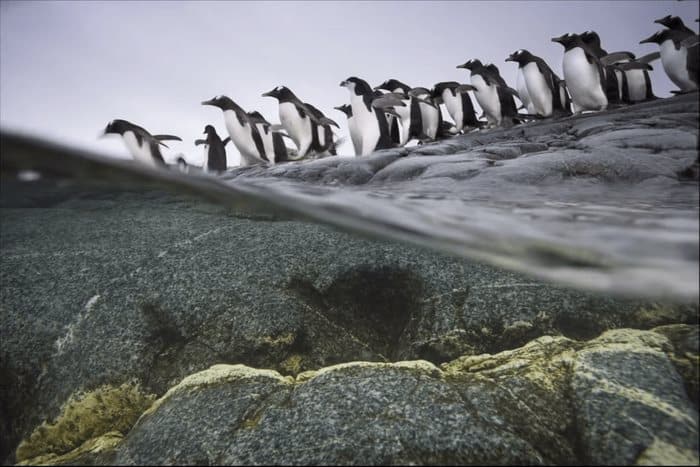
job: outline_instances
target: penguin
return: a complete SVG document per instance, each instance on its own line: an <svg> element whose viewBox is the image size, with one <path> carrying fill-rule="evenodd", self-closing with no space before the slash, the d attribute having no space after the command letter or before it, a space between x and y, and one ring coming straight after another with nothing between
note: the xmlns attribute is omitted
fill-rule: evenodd
<svg viewBox="0 0 700 467"><path fill-rule="evenodd" d="M267 121L258 111L248 112L248 118L257 128L262 140L265 151L271 165L297 159L291 154L292 150L285 145L283 138L287 138L291 139L287 134L283 132L281 125L274 125Z"/></svg>
<svg viewBox="0 0 700 467"><path fill-rule="evenodd" d="M184 157L183 156L179 156L176 160L176 164L179 171L183 173L189 173L189 167Z"/></svg>
<svg viewBox="0 0 700 467"><path fill-rule="evenodd" d="M585 110L605 110L609 104L606 92L606 82L604 68L599 59L581 39L578 34L566 34L550 39L564 46L565 50L563 61L563 72L565 81L575 108L574 114L579 114Z"/></svg>
<svg viewBox="0 0 700 467"><path fill-rule="evenodd" d="M366 155L380 149L392 148L394 144L391 140L388 124L385 114L381 111L372 107L372 102L377 96L374 91L366 81L356 77L351 77L339 83L341 87L346 87L350 93L352 110L360 136L361 155Z"/></svg>
<svg viewBox="0 0 700 467"><path fill-rule="evenodd" d="M568 95L562 91L561 79L555 74L543 59L530 53L528 50L521 49L514 52L504 60L517 63L519 67L519 73L523 78L523 86L530 100L529 113L545 117L549 117L555 114L561 115L570 113L570 104ZM518 88L518 94L523 98L523 92Z"/></svg>
<svg viewBox="0 0 700 467"><path fill-rule="evenodd" d="M668 15L664 17L656 20L654 22L662 25L670 29L676 30L680 32L684 33L689 36L698 34L696 32L686 26L683 22L681 18L677 16Z"/></svg>
<svg viewBox="0 0 700 467"><path fill-rule="evenodd" d="M693 91L698 89L698 73L699 47L698 42L690 46L684 46L683 42L690 37L687 33L674 29L667 29L657 32L651 36L641 41L640 44L647 43L655 43L659 45L662 64L666 73L673 82L680 88L681 92L686 92Z"/></svg>
<svg viewBox="0 0 700 467"><path fill-rule="evenodd" d="M519 66L517 71L516 80L516 86L515 88L518 92L518 94L525 110L530 114L536 114L537 112L530 96L523 74L523 69Z"/></svg>
<svg viewBox="0 0 700 467"><path fill-rule="evenodd" d="M337 155L335 136L331 128L332 125L339 129L339 125L334 121L326 117L319 109L308 103L303 103L310 114L311 118L317 120L312 122L313 128L311 149L318 155L329 154L333 156ZM322 123L324 124L317 124L316 121Z"/></svg>
<svg viewBox="0 0 700 467"><path fill-rule="evenodd" d="M618 75L614 71L609 60L605 61L603 58L610 55L614 56L620 53L609 54L601 45L601 41L599 35L594 31L585 31L579 35L583 43L587 45L589 49L600 61L603 66L603 70L605 78L605 88L606 94L609 104L617 104L621 103L621 96L620 92L621 86L618 79Z"/></svg>
<svg viewBox="0 0 700 467"><path fill-rule="evenodd" d="M398 94L394 97L404 100L404 105L394 109L399 115L396 119L401 123L399 139L399 145L404 146L411 139L421 139L423 132L423 123L422 114L418 99L413 99L409 94L412 88L406 84L396 79L388 79L374 89L377 90L383 90L388 92Z"/></svg>
<svg viewBox="0 0 700 467"><path fill-rule="evenodd" d="M472 101L467 89L463 87L461 91L457 91L461 84L456 82L452 81L450 82L444 82L436 83L433 87L433 93L434 99L440 99L444 104L448 113L454 122L457 132L461 132L471 127L473 128L479 126ZM469 88L474 89L469 84Z"/></svg>
<svg viewBox="0 0 700 467"><path fill-rule="evenodd" d="M179 137L171 135L151 135L148 131L141 127L126 120L120 119L115 119L108 123L103 133L104 135L111 134L120 134L127 148L135 160L153 167L164 167L165 163L159 147L160 145L167 147L162 141L165 140L172 140L183 141Z"/></svg>
<svg viewBox="0 0 700 467"><path fill-rule="evenodd" d="M428 89L421 87L411 89L408 93L409 96L418 100L418 104L421 115L421 124L422 122L421 137L422 140L435 141L438 137L438 133L442 125L442 115L439 108L434 102L431 93Z"/></svg>
<svg viewBox="0 0 700 467"><path fill-rule="evenodd" d="M483 65L481 61L477 59L471 59L465 63L456 67L471 70L471 85L475 88L474 94L478 102L482 108L487 119L488 123L487 127L494 127L503 125L510 126L517 121L517 110L513 96L517 92L508 87L495 66L491 64L487 66Z"/></svg>
<svg viewBox="0 0 700 467"><path fill-rule="evenodd" d="M322 125L330 123L318 119L311 113L307 107L290 89L285 86L278 86L270 91L262 94L263 97L272 97L277 99L279 103L279 116L281 124L296 145L298 150L298 158L300 159L308 155L310 150L313 150L314 138L318 139L318 133L314 125Z"/></svg>
<svg viewBox="0 0 700 467"><path fill-rule="evenodd" d="M361 151L361 147L359 141L359 136L358 131L355 120L352 113L352 107L348 104L343 104L345 105L334 107L334 108L342 112L346 115L347 119L348 128L354 151L355 155L360 155Z"/></svg>
<svg viewBox="0 0 700 467"><path fill-rule="evenodd" d="M206 134L206 140L199 139L195 141L195 145L204 145L204 148L206 156L203 166L203 170L209 172L221 172L226 170L227 164L225 145L230 141L230 137L226 137L223 142L212 125L205 125L204 134Z"/></svg>
<svg viewBox="0 0 700 467"><path fill-rule="evenodd" d="M226 127L232 141L238 150L241 156L241 166L248 166L269 163L269 159L266 153L263 140L261 134L256 126L250 119L248 115L241 107L228 97L223 95L219 95L209 100L202 102L202 105L208 105L220 108L224 115L224 119Z"/></svg>

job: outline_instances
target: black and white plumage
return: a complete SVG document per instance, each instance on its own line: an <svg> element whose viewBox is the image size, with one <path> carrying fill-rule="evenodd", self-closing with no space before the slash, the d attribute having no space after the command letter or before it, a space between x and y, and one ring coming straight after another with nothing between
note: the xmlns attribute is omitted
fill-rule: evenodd
<svg viewBox="0 0 700 467"><path fill-rule="evenodd" d="M393 95L390 99L382 99L377 107L381 109L387 110L391 109L396 113L395 117L400 124L400 131L398 140L398 144L402 146L406 145L411 139L421 139L423 134L423 120L419 100L412 97L409 93L412 88L406 84L394 78L385 81L374 89L378 90L382 90Z"/></svg>
<svg viewBox="0 0 700 467"><path fill-rule="evenodd" d="M570 113L570 101L563 82L552 70L543 59L530 53L528 50L521 49L512 53L506 60L517 63L519 67L519 75L523 79L517 90L523 102L527 107L529 113L544 117L548 117L556 114L561 115ZM527 95L528 103L522 98Z"/></svg>
<svg viewBox="0 0 700 467"><path fill-rule="evenodd" d="M360 141L355 119L352 113L352 107L348 104L343 104L345 105L334 107L334 108L342 112L346 115L347 119L348 128L355 155L359 155L361 151Z"/></svg>
<svg viewBox="0 0 700 467"><path fill-rule="evenodd" d="M360 155L367 155L377 150L389 148L394 146L390 136L388 123L384 112L373 107L371 102L382 94L374 91L366 81L356 77L351 77L339 83L341 87L346 87L350 93L350 104L352 108L352 112L357 126L361 149Z"/></svg>
<svg viewBox="0 0 700 467"><path fill-rule="evenodd" d="M223 141L221 139L212 125L205 125L204 134L206 134L206 139L199 139L195 141L195 145L203 145L205 157L203 165L203 170L207 172L221 172L226 170L227 164L227 160L225 146L230 140L230 137L226 137Z"/></svg>
<svg viewBox="0 0 700 467"><path fill-rule="evenodd" d="M585 31L579 35L581 40L595 56L599 59L602 66L605 79L604 87L609 104L617 104L621 102L620 85L617 75L611 65L602 59L607 56L612 55L602 48L600 36L594 31Z"/></svg>
<svg viewBox="0 0 700 467"><path fill-rule="evenodd" d="M154 167L162 167L166 165L160 150L160 146L168 147L161 141L166 140L176 140L181 141L181 138L171 135L153 135L143 128L126 120L120 119L110 121L104 130L104 134L119 134L122 138L129 151L135 160Z"/></svg>
<svg viewBox="0 0 700 467"><path fill-rule="evenodd" d="M603 65L597 56L582 40L578 34L566 34L550 39L564 46L565 51L563 61L563 69L564 79L573 103L574 113L578 114L585 110L605 110L609 104L606 92L606 77Z"/></svg>
<svg viewBox="0 0 700 467"><path fill-rule="evenodd" d="M269 163L273 165L277 163L293 160L294 155L294 151L285 145L283 138L291 138L285 133L280 125L273 125L268 121L257 111L248 112L248 118L257 128L263 142L263 146Z"/></svg>
<svg viewBox="0 0 700 467"><path fill-rule="evenodd" d="M498 68L494 64L484 65L479 59L472 59L456 67L471 70L471 84L474 88L474 94L486 117L489 128L502 125L509 126L519 121L517 114L517 109L513 96L518 93L508 86L500 75Z"/></svg>
<svg viewBox="0 0 700 467"><path fill-rule="evenodd" d="M246 112L230 98L223 95L219 95L207 101L202 102L202 105L208 105L217 107L223 111L226 128L232 141L238 150L241 156L240 166L245 166L270 163L270 159L266 153L264 143L260 132L257 127Z"/></svg>
<svg viewBox="0 0 700 467"><path fill-rule="evenodd" d="M659 45L662 64L665 72L668 76L681 91L686 92L698 89L698 66L700 51L700 46L697 42L684 42L693 37L687 33L676 29L666 29L657 32L651 36L639 42L641 43L654 43Z"/></svg>
<svg viewBox="0 0 700 467"><path fill-rule="evenodd" d="M458 82L450 81L436 83L433 87L432 96L438 103L442 102L453 121L457 132L461 132L470 128L475 128L479 126L476 116L472 100L469 94L469 89L474 89L470 84L468 88Z"/></svg>

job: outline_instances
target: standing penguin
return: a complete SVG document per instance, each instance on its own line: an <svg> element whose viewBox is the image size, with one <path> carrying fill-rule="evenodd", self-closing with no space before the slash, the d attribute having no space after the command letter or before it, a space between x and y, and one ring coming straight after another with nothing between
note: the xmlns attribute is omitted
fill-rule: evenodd
<svg viewBox="0 0 700 467"><path fill-rule="evenodd" d="M393 97L403 100L403 105L397 107L393 107L399 116L395 118L401 123L399 139L399 145L404 146L411 138L421 139L423 132L423 124L421 108L418 99L413 99L409 94L412 88L406 84L396 79L388 79L374 89L377 90L383 90L397 95Z"/></svg>
<svg viewBox="0 0 700 467"><path fill-rule="evenodd" d="M545 117L549 117L556 113L560 115L570 113L569 98L565 91L561 92L563 87L561 80L551 69L544 60L521 48L513 53L505 60L515 62L519 65L519 72L522 76L524 86L530 99L532 110L528 107L529 113L535 114ZM518 88L519 95L523 98L523 92Z"/></svg>
<svg viewBox="0 0 700 467"><path fill-rule="evenodd" d="M612 65L610 65L617 77L621 101L628 104L631 104L657 98L653 93L651 79L648 72L653 69L649 62L659 58L660 54L656 52L637 59L632 55L631 59L622 60Z"/></svg>
<svg viewBox="0 0 700 467"><path fill-rule="evenodd" d="M300 159L308 155L311 150L313 150L314 140L318 140L318 133L315 125L325 126L331 122L337 126L338 125L328 119L318 119L309 109L290 89L285 86L278 86L271 91L261 94L265 97L272 97L277 99L279 103L279 116L281 124L297 146L298 150L298 158Z"/></svg>
<svg viewBox="0 0 700 467"><path fill-rule="evenodd" d="M471 85L475 88L474 94L478 102L482 108L487 119L489 128L503 125L510 126L516 122L517 114L517 110L513 96L516 92L505 85L505 81L501 78L497 68L494 65L484 66L480 60L476 59L471 59L465 63L456 67L471 70Z"/></svg>
<svg viewBox="0 0 700 467"><path fill-rule="evenodd" d="M204 147L206 158L203 165L204 171L221 172L226 170L227 165L225 145L231 140L229 136L222 141L212 125L206 125L203 133L207 135L205 140L199 139L195 141L195 145L204 145Z"/></svg>
<svg viewBox="0 0 700 467"><path fill-rule="evenodd" d="M595 55L600 61L603 66L603 71L605 79L604 86L606 94L609 104L617 104L621 102L620 87L618 80L618 76L610 65L601 59L609 55L607 51L601 47L601 40L596 31L586 31L579 35L582 42L588 47L589 51Z"/></svg>
<svg viewBox="0 0 700 467"><path fill-rule="evenodd" d="M676 16L668 15L664 17L656 20L654 22L662 25L670 29L676 30L680 32L684 33L688 36L696 35L697 33L685 25L680 17Z"/></svg>
<svg viewBox="0 0 700 467"><path fill-rule="evenodd" d="M687 33L673 29L667 29L662 31L657 32L648 38L644 39L639 43L655 43L659 45L662 64L666 73L669 77L680 89L683 92L693 91L698 89L698 75L699 45L696 41L693 45L684 45L685 41L690 37Z"/></svg>
<svg viewBox="0 0 700 467"><path fill-rule="evenodd" d="M596 55L585 45L578 34L566 34L550 39L564 46L565 50L563 61L563 72L565 81L575 107L575 115L585 110L606 110L608 103L605 86L606 81L603 66Z"/></svg>
<svg viewBox="0 0 700 467"><path fill-rule="evenodd" d="M249 120L255 125L259 132L270 164L295 160L290 153L294 150L287 148L282 137L290 138L281 129L280 125L276 126L267 121L258 111L248 112Z"/></svg>
<svg viewBox="0 0 700 467"><path fill-rule="evenodd" d="M161 141L166 140L175 140L182 141L180 137L169 135L152 135L145 129L128 121L121 119L115 119L108 123L103 134L120 134L129 151L136 160L153 167L159 167L166 166L159 147L161 145L168 147Z"/></svg>
<svg viewBox="0 0 700 467"><path fill-rule="evenodd" d="M460 132L472 127L477 127L478 123L471 98L468 93L468 88L463 87L458 83L453 81L451 82L441 82L434 85L433 90L433 95L435 99L440 99L444 104L450 116L454 122L457 131Z"/></svg>
<svg viewBox="0 0 700 467"><path fill-rule="evenodd" d="M422 128L421 135L422 140L434 141L438 138L438 134L442 126L442 115L438 105L435 104L430 91L422 87L418 87L410 90L408 94L411 97L417 99L421 115Z"/></svg>
<svg viewBox="0 0 700 467"><path fill-rule="evenodd" d="M345 105L334 107L334 108L342 112L346 115L347 119L348 128L350 136L352 142L355 155L360 155L361 151L361 147L359 141L359 136L358 131L355 120L352 113L352 107L348 104L343 104Z"/></svg>
<svg viewBox="0 0 700 467"><path fill-rule="evenodd" d="M223 111L226 127L231 139L241 155L241 166L245 166L268 163L269 161L260 132L256 126L250 119L248 115L241 107L228 97L223 95L219 95L207 101L202 102L202 105L208 105L220 108Z"/></svg>
<svg viewBox="0 0 700 467"><path fill-rule="evenodd" d="M375 93L367 82L357 77L351 77L339 83L341 87L346 87L350 93L352 110L360 136L361 155L367 155L376 150L389 148L394 146L389 133L388 123L385 115L382 111L372 107L372 101L377 97Z"/></svg>

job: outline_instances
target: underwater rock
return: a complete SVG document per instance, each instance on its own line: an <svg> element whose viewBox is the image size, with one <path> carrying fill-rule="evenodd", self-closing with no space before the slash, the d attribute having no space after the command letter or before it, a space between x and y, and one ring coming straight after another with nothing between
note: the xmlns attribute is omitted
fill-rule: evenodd
<svg viewBox="0 0 700 467"><path fill-rule="evenodd" d="M285 464L289 465L346 464L629 464L698 464L698 414L685 393L683 383L667 356L675 350L672 343L659 332L622 329L609 331L590 341L578 341L559 336L543 336L517 349L497 353L462 357L438 367L424 360L391 363L353 362L300 373L296 378L241 365L217 365L187 377L147 408L125 437L115 436L107 449L91 453L91 462L125 465L152 464ZM674 327L676 334L697 333L698 325ZM99 436L84 446L97 445L105 436Z"/></svg>

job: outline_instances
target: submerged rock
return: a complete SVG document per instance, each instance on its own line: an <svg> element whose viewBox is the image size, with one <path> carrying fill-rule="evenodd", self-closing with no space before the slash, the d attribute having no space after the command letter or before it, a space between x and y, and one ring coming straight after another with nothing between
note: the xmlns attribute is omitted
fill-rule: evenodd
<svg viewBox="0 0 700 467"><path fill-rule="evenodd" d="M218 365L187 377L150 406L123 439L110 433L96 438L65 458L44 457L53 463L67 461L128 465L151 464L276 464L299 465L334 464L650 464L698 464L698 415L668 357L674 347L665 336L656 332L620 329L586 342L544 335L522 347L492 355L465 356L438 367L424 360L389 363L353 362L302 373L293 379L270 370L259 370L240 365ZM106 440L114 440L106 449L85 455L83 451ZM697 332L697 326L682 326L683 332Z"/></svg>

